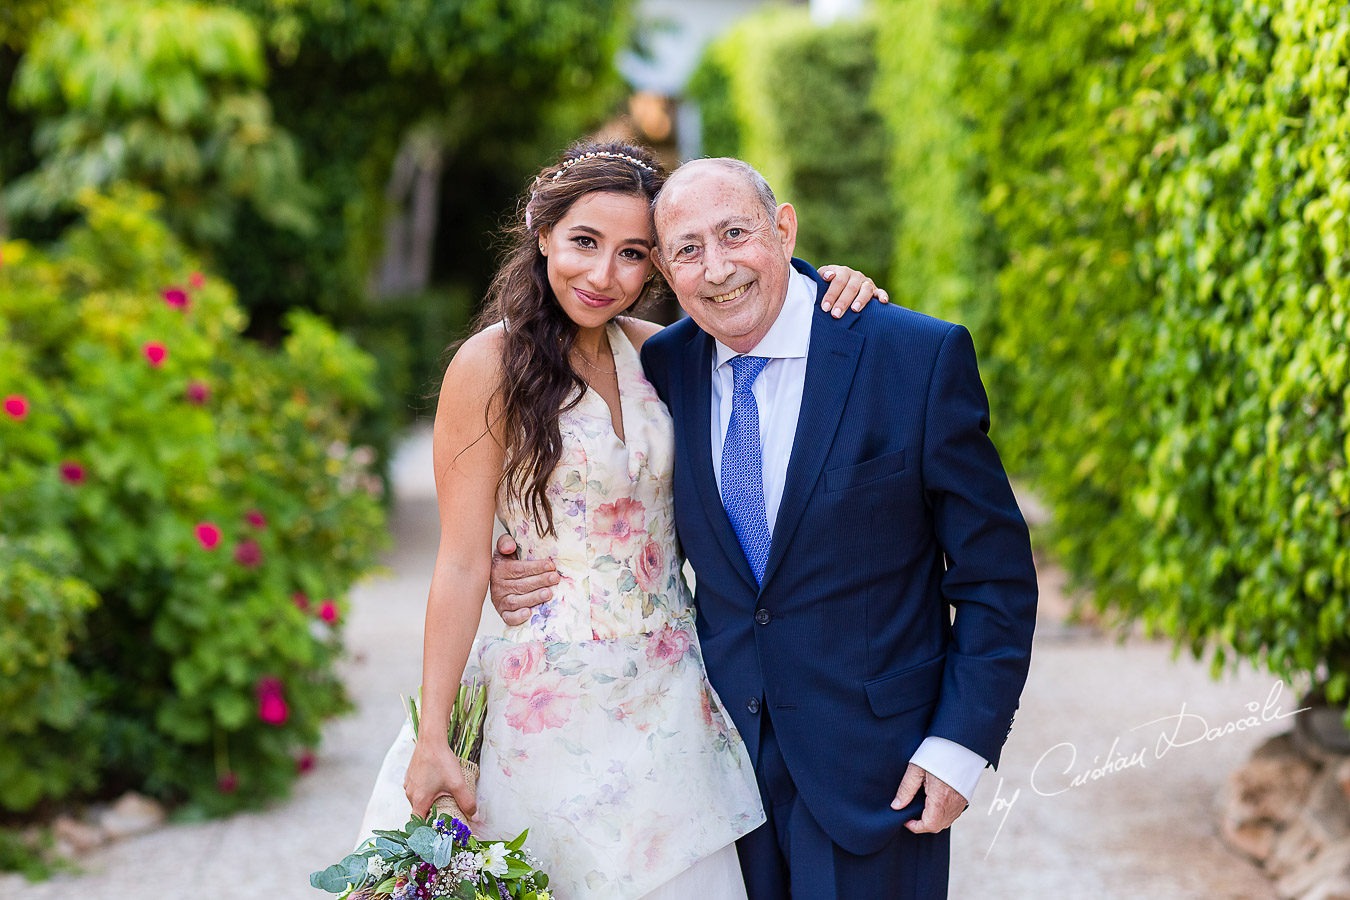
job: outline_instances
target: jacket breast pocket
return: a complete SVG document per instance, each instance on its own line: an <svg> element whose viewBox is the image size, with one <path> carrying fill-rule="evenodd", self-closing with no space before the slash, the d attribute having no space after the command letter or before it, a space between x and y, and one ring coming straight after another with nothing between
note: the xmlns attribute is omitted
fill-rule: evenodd
<svg viewBox="0 0 1350 900"><path fill-rule="evenodd" d="M938 699L944 674L946 655L943 653L928 661L864 682L864 688L873 713L880 717L894 716L934 702Z"/></svg>
<svg viewBox="0 0 1350 900"><path fill-rule="evenodd" d="M854 465L829 470L825 472L825 492L833 492L863 485L903 472L906 468L905 450L902 448Z"/></svg>

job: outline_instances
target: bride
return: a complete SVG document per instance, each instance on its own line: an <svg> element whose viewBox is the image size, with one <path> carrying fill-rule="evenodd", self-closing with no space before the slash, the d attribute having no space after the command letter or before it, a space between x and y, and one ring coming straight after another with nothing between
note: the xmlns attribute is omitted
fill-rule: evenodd
<svg viewBox="0 0 1350 900"><path fill-rule="evenodd" d="M656 283L650 205L665 176L649 151L624 144L582 144L537 176L504 264L493 282L481 329L463 344L444 375L432 442L442 531L425 620L421 734L445 735L455 689L466 676L487 683L488 703L476 797L468 788L446 740L413 740L407 725L386 759L362 829L402 827L409 809L424 817L437 799L451 794L485 839L509 839L526 828L555 898L744 900L745 892L733 842L765 820L747 751L705 674L674 528L671 483L674 450L671 417L642 373L637 350L658 327L620 315L648 296ZM472 647L487 587L494 516L502 522L525 558L557 558L555 596L528 621ZM827 300L838 309L872 295L856 272L840 267Z"/></svg>

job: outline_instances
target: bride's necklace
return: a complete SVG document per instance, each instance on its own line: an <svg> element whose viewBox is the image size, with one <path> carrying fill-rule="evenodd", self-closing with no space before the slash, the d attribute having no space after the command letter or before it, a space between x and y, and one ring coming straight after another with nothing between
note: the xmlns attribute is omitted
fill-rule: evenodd
<svg viewBox="0 0 1350 900"><path fill-rule="evenodd" d="M603 369L595 365L588 360L583 352L576 348L576 355L581 361L585 365L592 370L601 374L612 375L617 374L617 363L615 360L615 369Z"/></svg>

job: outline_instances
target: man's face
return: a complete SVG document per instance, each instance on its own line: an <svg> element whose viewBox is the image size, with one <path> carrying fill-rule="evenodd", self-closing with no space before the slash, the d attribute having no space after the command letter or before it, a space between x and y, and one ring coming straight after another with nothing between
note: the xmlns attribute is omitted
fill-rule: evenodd
<svg viewBox="0 0 1350 900"><path fill-rule="evenodd" d="M655 211L661 269L686 313L704 330L740 354L749 351L764 337L778 316L786 296L796 233L796 211L788 204L782 204L771 219L749 181L742 174L713 163L690 163L662 192Z"/></svg>

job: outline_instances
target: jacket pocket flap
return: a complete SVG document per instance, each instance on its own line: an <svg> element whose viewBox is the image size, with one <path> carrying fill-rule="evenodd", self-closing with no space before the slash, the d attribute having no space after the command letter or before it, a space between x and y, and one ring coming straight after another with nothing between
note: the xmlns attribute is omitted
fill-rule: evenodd
<svg viewBox="0 0 1350 900"><path fill-rule="evenodd" d="M903 471L906 467L905 458L905 450L902 448L854 465L825 471L825 488L827 492L837 491L875 481Z"/></svg>
<svg viewBox="0 0 1350 900"><path fill-rule="evenodd" d="M893 716L936 701L940 693L946 658L945 652L928 661L865 682L864 686L872 711L879 717Z"/></svg>

